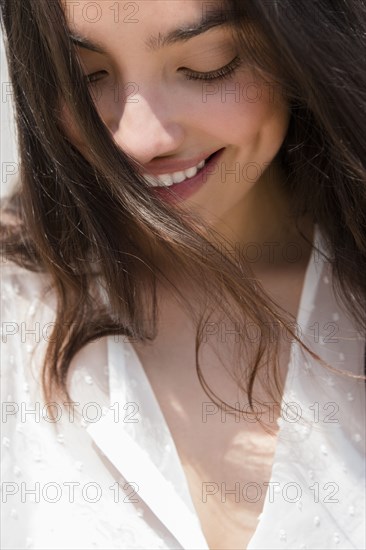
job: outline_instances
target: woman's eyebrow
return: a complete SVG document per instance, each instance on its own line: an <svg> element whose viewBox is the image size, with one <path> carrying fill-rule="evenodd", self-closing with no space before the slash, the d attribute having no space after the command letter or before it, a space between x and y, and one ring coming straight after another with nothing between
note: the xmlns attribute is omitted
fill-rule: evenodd
<svg viewBox="0 0 366 550"><path fill-rule="evenodd" d="M170 31L164 35L160 33L158 36L151 36L144 42L149 51L155 51L164 47L172 45L178 42L185 42L196 36L202 34L215 27L228 24L228 17L224 14L222 10L218 11L211 10L201 20L195 23L186 25ZM87 49L97 53L103 54L107 53L104 47L99 43L90 40L76 32L70 31L69 37L73 44L79 47Z"/></svg>
<svg viewBox="0 0 366 550"><path fill-rule="evenodd" d="M98 43L90 40L82 36L76 32L70 32L69 34L69 38L73 44L77 46L97 53L104 54L106 53L105 49Z"/></svg>
<svg viewBox="0 0 366 550"><path fill-rule="evenodd" d="M163 36L160 32L158 36L152 36L144 42L149 50L155 51L164 47L169 46L178 42L185 42L196 36L200 35L217 26L221 26L228 23L228 18L222 11L212 11L205 15L203 19L196 23L184 25L184 26L173 30L164 35Z"/></svg>

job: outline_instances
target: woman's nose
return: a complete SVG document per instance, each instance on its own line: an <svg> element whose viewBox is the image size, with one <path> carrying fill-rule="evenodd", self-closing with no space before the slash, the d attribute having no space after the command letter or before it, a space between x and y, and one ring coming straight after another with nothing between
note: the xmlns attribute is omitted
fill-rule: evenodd
<svg viewBox="0 0 366 550"><path fill-rule="evenodd" d="M166 107L162 102L153 101L142 95L136 94L130 101L126 101L123 107L123 112L110 121L109 127L118 146L126 153L144 166L157 157L172 155L180 149L184 139L184 132L182 124L174 114L172 110ZM174 113L178 113L175 107Z"/></svg>

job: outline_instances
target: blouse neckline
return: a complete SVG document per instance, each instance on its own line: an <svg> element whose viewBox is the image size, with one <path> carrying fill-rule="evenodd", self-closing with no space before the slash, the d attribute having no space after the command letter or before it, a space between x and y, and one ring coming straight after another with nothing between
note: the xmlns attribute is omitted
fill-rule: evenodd
<svg viewBox="0 0 366 550"><path fill-rule="evenodd" d="M116 342L113 336L108 336L108 357L110 388L110 401L111 405L117 402L135 402L141 404L141 421L135 425L123 424L125 450L123 458L114 454L114 442L108 441L117 427L110 422L106 430L104 425L92 426L88 430L104 451L122 472L128 472L131 479L138 481L138 476L145 481L140 486L151 485L144 493L140 491L140 495L185 549L196 548L209 549L200 521L192 500L186 475L174 443L174 439L139 358L131 342L120 342ZM297 318L297 323L303 326L310 313L308 305L309 298L314 296L321 271L320 262L314 261L317 250L313 248L306 269ZM258 517L258 524L248 544L249 548L261 525L269 521L268 490L267 492L262 513ZM292 344L284 391L281 406L288 386L293 375L292 366ZM318 227L314 225L313 243L322 253L323 245ZM282 428L280 424L277 438L270 480L272 482ZM169 498L169 504L162 505L159 502L164 494ZM159 482L159 493L154 495L154 480ZM149 432L159 434L157 438L149 441ZM178 521L171 517L179 508ZM121 440L121 431L118 436ZM174 490L169 493L169 488Z"/></svg>

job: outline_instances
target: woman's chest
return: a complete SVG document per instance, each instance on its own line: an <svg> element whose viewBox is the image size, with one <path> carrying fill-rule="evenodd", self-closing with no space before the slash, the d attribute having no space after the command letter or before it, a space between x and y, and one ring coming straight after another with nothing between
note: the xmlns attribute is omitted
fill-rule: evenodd
<svg viewBox="0 0 366 550"><path fill-rule="evenodd" d="M198 358L198 376L195 345L195 330L191 322L181 310L170 306L166 301L157 338L149 345L138 344L134 346L169 427L187 480L191 496L209 547L225 549L246 548L258 524L258 517L262 512L271 474L278 432L277 420L280 415L280 406L275 404L263 381L254 385L253 393L256 414L250 409L248 396L244 389L239 392L234 350L236 345L236 338L228 323L217 323L218 330L203 339ZM280 401L286 378L292 343L288 339L283 341L279 358L279 386L281 391L276 398ZM299 280L295 291L287 294L287 308L296 315L302 287ZM210 391L211 399L203 389L201 383ZM240 368L245 371L244 361ZM268 431L263 428L260 419Z"/></svg>
<svg viewBox="0 0 366 550"><path fill-rule="evenodd" d="M222 425L220 421L205 430L199 429L194 437L185 439L175 437L178 450L180 455L194 505L207 541L210 548L235 549L242 549L246 548L257 527L259 517L263 509L266 493L270 480L277 436L267 434L257 426L240 425L242 426Z"/></svg>
<svg viewBox="0 0 366 550"><path fill-rule="evenodd" d="M258 517L262 511L271 471L276 443L278 409L268 397L256 395L268 406L257 410L257 416L252 414L248 400L243 393L238 394L237 385L228 375L214 354L207 353L203 355L202 369L205 373L208 385L227 405L214 404L205 393L200 385L195 368L193 351L182 342L174 347L180 350L175 357L174 369L169 369L169 357L163 353L139 353L149 379L173 438L188 484L191 496L205 536L210 548L242 549L246 547L258 524ZM261 419L272 433L266 433L258 420Z"/></svg>

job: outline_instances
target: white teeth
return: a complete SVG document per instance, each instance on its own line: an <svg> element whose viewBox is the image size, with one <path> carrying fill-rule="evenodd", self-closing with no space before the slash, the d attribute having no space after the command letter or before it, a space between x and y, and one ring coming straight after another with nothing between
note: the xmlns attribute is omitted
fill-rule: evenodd
<svg viewBox="0 0 366 550"><path fill-rule="evenodd" d="M182 172L175 172L172 177L173 177L173 182L175 183L179 183L183 182L186 178L185 172L181 171Z"/></svg>
<svg viewBox="0 0 366 550"><path fill-rule="evenodd" d="M173 178L172 176L168 174L163 174L165 175L157 176L157 178L163 185L168 186L172 185L173 183Z"/></svg>
<svg viewBox="0 0 366 550"><path fill-rule="evenodd" d="M143 175L146 181L155 187L168 187L175 183L180 183L186 180L195 176L199 170L203 168L205 164L205 159L196 166L183 171L175 172L171 174L165 174L154 176L147 174Z"/></svg>
<svg viewBox="0 0 366 550"><path fill-rule="evenodd" d="M185 171L187 178L190 178L196 175L198 171L198 169L202 167L203 165L200 167L194 167L189 169Z"/></svg>

